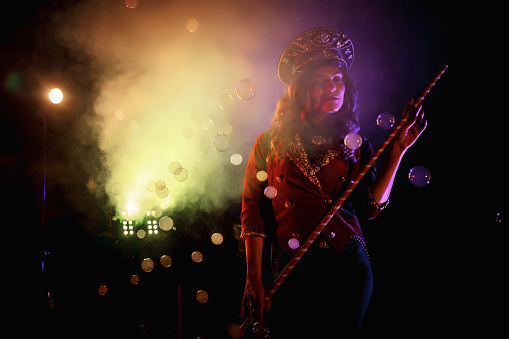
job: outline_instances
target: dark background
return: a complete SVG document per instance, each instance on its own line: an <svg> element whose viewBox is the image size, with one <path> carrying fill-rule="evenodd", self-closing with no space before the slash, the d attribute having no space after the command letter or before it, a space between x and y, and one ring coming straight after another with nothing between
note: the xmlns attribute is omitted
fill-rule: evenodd
<svg viewBox="0 0 509 339"><path fill-rule="evenodd" d="M96 83L93 72L87 72L87 58L78 58L51 38L51 12L72 4L66 1L48 0L28 5L21 2L7 4L2 13L1 78L1 182L3 195L5 276L26 283L26 263L30 263L30 293L23 288L11 290L9 306L24 313L33 310L37 325L16 327L19 332L54 333L70 336L130 336L177 337L177 284L182 288L183 337L226 338L225 326L236 322L244 284L245 260L233 226L239 222L240 202L232 203L231 208L213 213L198 212L197 223L185 226L187 231L163 233L155 240L118 237L118 226L101 207L108 203L87 194L84 165L104 172L101 156L92 131L77 132L83 121L74 115L64 121L46 126L46 162L59 165L58 180L48 170L44 228L41 224L42 198L43 118L46 107L41 106L41 82L32 76L40 68L57 79L69 78L75 110L91 115ZM505 273L507 228L504 222L507 186L502 164L507 153L504 139L507 88L506 33L501 4L487 2L471 4L433 1L352 2L350 10L361 12L406 13L409 25L407 36L422 39L415 41L391 41L390 31L402 29L401 25L387 26L373 42L381 52L378 56L364 55L357 49L358 58L380 57L380 64L396 77L368 99L363 100L362 89L369 80L369 70L357 69L352 75L359 87L363 111L376 111L374 107L403 107L409 97L418 93L445 63L451 66L425 101L425 109L429 126L425 133L405 157L395 183L389 208L376 219L362 224L370 254L375 282L372 299L360 334L361 338L383 337L402 338L431 336L438 337L478 334L488 338L490 333L504 333L507 277ZM408 184L406 173L415 165L425 165L431 172L431 183L422 189ZM289 10L305 10L322 6L333 9L348 2L297 2ZM391 64L391 43L408 44L408 52ZM362 130L376 147L383 139L372 126ZM370 22L368 15L364 21L348 24L375 33L377 22ZM152 273L142 272L139 265L146 256L157 262ZM205 304L196 303L195 294L198 289L208 290L211 299ZM161 254L171 254L174 264L169 268L162 268L157 261ZM210 234L216 231L223 233L224 241L219 247L210 243ZM204 261L196 265L189 258L193 250L204 252ZM183 209L173 215L176 224L187 213L197 213ZM128 278L137 273L141 279L139 286L131 285ZM108 293L102 297L97 291L100 285L108 286ZM70 190L84 193L77 198L65 193ZM79 148L79 156L69 150L69 144ZM405 65L400 62L406 59L415 61ZM284 8L287 2L272 5ZM413 69L418 59L422 67ZM499 212L501 222L494 222ZM18 76L8 78L14 70Z"/></svg>

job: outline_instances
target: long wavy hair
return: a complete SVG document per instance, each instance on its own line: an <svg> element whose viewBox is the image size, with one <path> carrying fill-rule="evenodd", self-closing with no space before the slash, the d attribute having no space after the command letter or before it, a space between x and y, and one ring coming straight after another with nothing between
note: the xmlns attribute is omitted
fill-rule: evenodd
<svg viewBox="0 0 509 339"><path fill-rule="evenodd" d="M288 146L298 132L301 125L301 113L305 110L310 109L311 96L310 91L310 87L312 72L306 72L300 73L296 72L286 92L278 101L274 117L272 121L275 131L271 140L271 151L267 160L272 160L279 161L286 154ZM336 140L342 139L348 134L353 132L357 133L360 129L359 121L358 102L358 94L346 71L341 69L345 86L345 91L343 105L336 113L333 113L327 121L327 128Z"/></svg>

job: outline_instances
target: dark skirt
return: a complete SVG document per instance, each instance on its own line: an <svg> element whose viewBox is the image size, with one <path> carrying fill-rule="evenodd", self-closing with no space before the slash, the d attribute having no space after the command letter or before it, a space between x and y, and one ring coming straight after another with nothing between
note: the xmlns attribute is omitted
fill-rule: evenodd
<svg viewBox="0 0 509 339"><path fill-rule="evenodd" d="M309 249L282 284L271 299L271 309L264 320L270 329L270 338L355 338L360 326L368 305L372 290L373 283L371 269L367 255L360 241L356 239L352 239L341 253L337 254L332 248L320 248L316 241Z"/></svg>

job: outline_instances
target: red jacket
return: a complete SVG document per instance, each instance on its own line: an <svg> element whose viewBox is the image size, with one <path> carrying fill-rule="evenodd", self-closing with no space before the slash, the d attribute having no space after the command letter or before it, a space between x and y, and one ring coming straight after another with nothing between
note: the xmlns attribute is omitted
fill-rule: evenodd
<svg viewBox="0 0 509 339"><path fill-rule="evenodd" d="M295 251L288 246L288 241L292 238L296 238L302 243L315 227L332 204L334 199L341 190L344 181L355 179L361 166L372 156L373 150L369 142L363 138L363 144L354 154L359 161L352 162L341 160L340 147L330 144L324 148L316 161L310 164L298 135L291 143L287 155L279 161L266 162L270 151L270 142L276 128L270 128L258 136L249 157L244 180L241 217L242 239L248 236L268 237L277 241L281 249L291 256ZM364 244L362 233L356 214L361 212L370 220L378 214L378 210L369 203L367 188L375 178L376 172L373 166L363 178L322 232L320 236L339 254L351 238L358 238ZM277 194L272 200L266 197L263 192L268 185L277 189ZM256 178L259 171L266 171L269 180L261 181Z"/></svg>

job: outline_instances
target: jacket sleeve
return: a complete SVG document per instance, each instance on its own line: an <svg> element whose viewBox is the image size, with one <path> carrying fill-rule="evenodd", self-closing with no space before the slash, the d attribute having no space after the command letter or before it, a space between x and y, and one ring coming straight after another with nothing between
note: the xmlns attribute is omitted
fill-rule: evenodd
<svg viewBox="0 0 509 339"><path fill-rule="evenodd" d="M266 158L270 150L270 140L269 129L258 136L252 149L247 165L243 185L241 220L241 234L240 238L243 240L249 236L267 237L263 217L264 205L270 204L270 200L264 197L264 191L267 186L267 167Z"/></svg>
<svg viewBox="0 0 509 339"><path fill-rule="evenodd" d="M369 192L369 188L376 178L377 173L375 164L373 164L356 187L347 200L347 202L351 202L354 207L357 211L357 215L360 211L361 216L369 220L374 219L382 211L378 209L371 202ZM372 146L368 140L364 138L364 141L361 147L360 164L359 170L362 170L363 168L373 155L374 151Z"/></svg>

